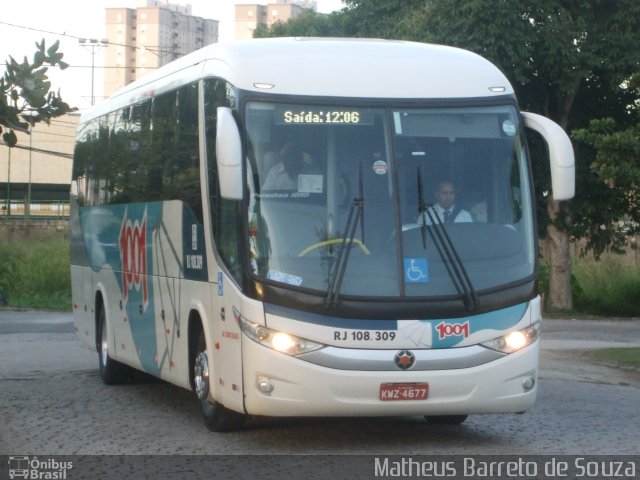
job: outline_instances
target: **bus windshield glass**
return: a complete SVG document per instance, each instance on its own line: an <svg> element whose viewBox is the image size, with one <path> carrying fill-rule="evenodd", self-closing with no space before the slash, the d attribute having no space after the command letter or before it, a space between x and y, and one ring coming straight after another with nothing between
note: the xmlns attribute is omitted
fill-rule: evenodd
<svg viewBox="0 0 640 480"><path fill-rule="evenodd" d="M326 294L333 288L342 296L375 297L427 297L463 295L467 287L475 292L500 287L532 276L535 262L534 231L529 171L518 112L513 105L443 108L391 109L248 102L245 113L248 142L247 179L250 194L247 214L251 273L263 281L274 282L285 288L313 290Z"/></svg>

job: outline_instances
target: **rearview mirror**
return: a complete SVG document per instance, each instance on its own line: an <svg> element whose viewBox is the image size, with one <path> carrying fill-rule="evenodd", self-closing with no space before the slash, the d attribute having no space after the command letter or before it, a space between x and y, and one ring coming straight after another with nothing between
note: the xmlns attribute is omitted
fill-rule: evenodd
<svg viewBox="0 0 640 480"><path fill-rule="evenodd" d="M216 153L220 191L222 198L233 200L242 200L243 196L242 167L242 144L239 130L231 109L227 107L217 107L217 113L216 136Z"/></svg>
<svg viewBox="0 0 640 480"><path fill-rule="evenodd" d="M552 184L552 191L554 200L567 200L573 198L575 193L575 161L573 148L570 140L567 134L558 124L543 116L536 114L525 112L521 112L525 122L525 126L538 132L545 140L548 146L550 159L550 165Z"/></svg>

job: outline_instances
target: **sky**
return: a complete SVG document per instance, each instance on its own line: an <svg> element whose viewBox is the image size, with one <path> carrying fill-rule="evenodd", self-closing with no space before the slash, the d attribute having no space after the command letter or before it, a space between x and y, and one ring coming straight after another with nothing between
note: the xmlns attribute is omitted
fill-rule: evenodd
<svg viewBox="0 0 640 480"><path fill-rule="evenodd" d="M61 72L56 68L50 68L49 75L54 91L60 90L63 98L68 103L81 109L89 107L91 103L91 70L92 56L91 51L78 43L78 37L101 39L105 37L105 8L135 8L137 0L23 0L4 7L0 19L0 63L2 63L0 74L4 72L4 64L11 54L20 63L25 55L31 60L36 49L35 43L44 38L47 46L60 39L60 50L64 55L63 60L70 64L69 68ZM220 41L233 40L234 4L258 3L262 4L271 3L271 0L174 0L170 3L187 4L192 5L192 15L218 20ZM103 80L102 74L103 56L101 52L97 51L94 58L94 94L97 102L102 98ZM317 0L318 12L326 13L343 8L342 0ZM53 35L43 31L58 33Z"/></svg>

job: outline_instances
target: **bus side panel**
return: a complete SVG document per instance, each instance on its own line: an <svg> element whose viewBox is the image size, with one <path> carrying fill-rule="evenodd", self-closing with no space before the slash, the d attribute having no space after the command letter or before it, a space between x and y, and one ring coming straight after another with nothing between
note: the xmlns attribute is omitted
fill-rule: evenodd
<svg viewBox="0 0 640 480"><path fill-rule="evenodd" d="M94 293L91 270L88 266L76 265L71 265L72 304L73 308L73 318L75 331L79 338L87 344L92 350L96 350L95 314L94 305Z"/></svg>
<svg viewBox="0 0 640 480"><path fill-rule="evenodd" d="M95 285L102 293L112 334L113 346L111 350L114 358L153 375L161 377L161 369L170 372L173 367L173 336L177 336L179 330L178 279L181 273L182 229L182 204L178 201L165 202L137 203L83 209L82 222L88 259L94 274Z"/></svg>
<svg viewBox="0 0 640 480"><path fill-rule="evenodd" d="M180 223L174 220L171 225L169 238L162 242L164 257L170 252L179 252L176 264L179 268L178 309L178 319L172 330L165 319L164 332L158 333L160 347L165 349L170 360L167 368L166 364L162 366L162 377L190 390L189 335L189 322L192 314L197 313L201 321L207 339L211 338L208 319L212 318L211 298L205 242L204 227L194 211L186 203L182 203L181 211L172 213L172 219L180 218ZM173 244L169 245L169 239L173 239Z"/></svg>
<svg viewBox="0 0 640 480"><path fill-rule="evenodd" d="M127 325L131 320L123 308L122 295L116 277L120 273L115 271L109 266L106 267L92 273L92 285L95 285L95 292L101 295L103 300L105 312L107 335L109 342L109 355L113 358L121 362L132 366L139 369L139 365L135 360L135 355L130 332L127 331Z"/></svg>
<svg viewBox="0 0 640 480"><path fill-rule="evenodd" d="M167 381L184 384L182 372L185 367L181 352L186 348L186 339L182 340L182 333L186 333L186 328L181 324L187 320L180 312L180 280L182 268L182 203L173 201L163 203L162 220L154 227L148 229L147 252L147 274L150 300L153 304L155 333L148 333L155 338L149 342L155 344L154 362L157 366L159 376Z"/></svg>
<svg viewBox="0 0 640 480"><path fill-rule="evenodd" d="M210 359L213 347L211 340L213 336L211 329L212 320L217 313L212 310L211 293L211 286L208 282L196 281L185 279L180 279L180 311L181 325L180 332L173 350L173 357L175 364L170 381L175 384L191 390L190 379L191 374L189 360L189 322L191 314L196 314L200 319L209 350Z"/></svg>
<svg viewBox="0 0 640 480"><path fill-rule="evenodd" d="M208 346L214 362L210 366L211 393L214 399L230 409L240 412L244 412L243 378L242 359L242 336L238 322L234 315L234 311L241 311L242 305L242 295L236 286L223 271L217 273L217 285L213 286L211 293L213 300L213 315L211 321L212 336Z"/></svg>
<svg viewBox="0 0 640 480"><path fill-rule="evenodd" d="M75 197L71 196L70 203L71 207L70 216L70 247L71 267L72 307L74 327L78 337L82 340L92 349L96 349L95 328L94 293L92 274L86 252L84 233L80 219L80 207Z"/></svg>

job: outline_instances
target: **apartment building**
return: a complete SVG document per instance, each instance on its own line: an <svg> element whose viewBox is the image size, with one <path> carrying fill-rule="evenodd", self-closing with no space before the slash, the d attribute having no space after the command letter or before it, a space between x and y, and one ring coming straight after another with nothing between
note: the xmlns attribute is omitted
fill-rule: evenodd
<svg viewBox="0 0 640 480"><path fill-rule="evenodd" d="M108 42L105 53L105 63L107 67L104 76L104 95L109 96L121 88L147 73L201 47L218 41L218 21L195 16L191 12L191 5L182 5L172 4L165 0L139 0L136 8L106 8L106 35Z"/></svg>
<svg viewBox="0 0 640 480"><path fill-rule="evenodd" d="M204 46L218 41L218 21L192 16L190 5L174 5L165 0L140 0L136 8L106 8L106 42L93 40L94 49L105 48L105 77L104 94L108 96L137 78L179 57ZM0 144L0 218L26 215L67 216L75 131L79 116L79 112L51 120L50 126L39 122L28 135L16 131L19 145L12 149Z"/></svg>
<svg viewBox="0 0 640 480"><path fill-rule="evenodd" d="M259 24L269 27L278 22L285 22L290 19L298 16L305 10L317 11L317 2L312 0L280 0L265 5L255 4L240 4L235 6L235 40L241 40L253 38L253 33Z"/></svg>

